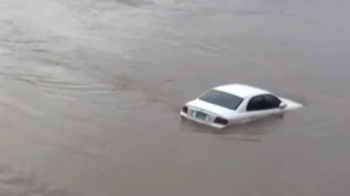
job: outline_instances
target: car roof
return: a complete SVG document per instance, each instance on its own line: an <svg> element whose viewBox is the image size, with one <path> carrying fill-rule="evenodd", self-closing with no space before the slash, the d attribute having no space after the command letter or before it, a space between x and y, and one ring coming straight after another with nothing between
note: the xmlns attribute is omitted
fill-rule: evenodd
<svg viewBox="0 0 350 196"><path fill-rule="evenodd" d="M263 94L272 94L268 91L264 90L257 87L252 86L244 84L240 84L234 83L236 84L228 84L215 87L214 88L214 89L234 95L238 96L239 97L244 98L252 96L255 96Z"/></svg>

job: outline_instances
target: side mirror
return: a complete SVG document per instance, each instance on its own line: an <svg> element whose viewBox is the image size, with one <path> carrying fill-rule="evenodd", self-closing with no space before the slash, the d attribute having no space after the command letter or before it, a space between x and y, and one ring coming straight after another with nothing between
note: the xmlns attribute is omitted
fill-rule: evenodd
<svg viewBox="0 0 350 196"><path fill-rule="evenodd" d="M279 108L283 109L287 107L287 104L283 102L281 104L280 102Z"/></svg>

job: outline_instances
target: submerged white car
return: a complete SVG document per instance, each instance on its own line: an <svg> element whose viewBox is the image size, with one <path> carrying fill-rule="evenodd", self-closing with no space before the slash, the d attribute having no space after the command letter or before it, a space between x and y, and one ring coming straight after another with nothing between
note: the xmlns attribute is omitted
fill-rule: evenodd
<svg viewBox="0 0 350 196"><path fill-rule="evenodd" d="M304 105L285 98L279 97L268 91L255 87L243 84L228 84L215 87L199 96L199 97L185 104L180 113L181 116L187 119L221 129L230 125L241 124L275 115L283 115L285 112L295 110L300 108Z"/></svg>

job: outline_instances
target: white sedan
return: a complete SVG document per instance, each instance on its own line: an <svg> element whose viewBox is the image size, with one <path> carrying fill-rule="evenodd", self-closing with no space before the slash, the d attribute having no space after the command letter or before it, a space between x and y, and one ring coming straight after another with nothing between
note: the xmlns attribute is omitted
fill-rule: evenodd
<svg viewBox="0 0 350 196"><path fill-rule="evenodd" d="M285 98L279 97L265 90L255 87L243 84L229 84L227 85L217 86L206 92L197 98L185 104L180 113L181 116L187 119L221 129L233 124L241 124L275 115L283 115L285 112L295 110L300 108L304 105Z"/></svg>

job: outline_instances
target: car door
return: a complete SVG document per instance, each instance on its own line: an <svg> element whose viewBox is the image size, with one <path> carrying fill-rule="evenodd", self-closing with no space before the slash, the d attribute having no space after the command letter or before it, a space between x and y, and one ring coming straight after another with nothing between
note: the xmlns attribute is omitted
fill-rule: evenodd
<svg viewBox="0 0 350 196"><path fill-rule="evenodd" d="M246 120L243 122L247 122L260 119L263 118L273 115L278 114L280 110L279 108L280 100L277 98L271 95L257 95L259 96L252 97L249 101L247 105L246 112Z"/></svg>

